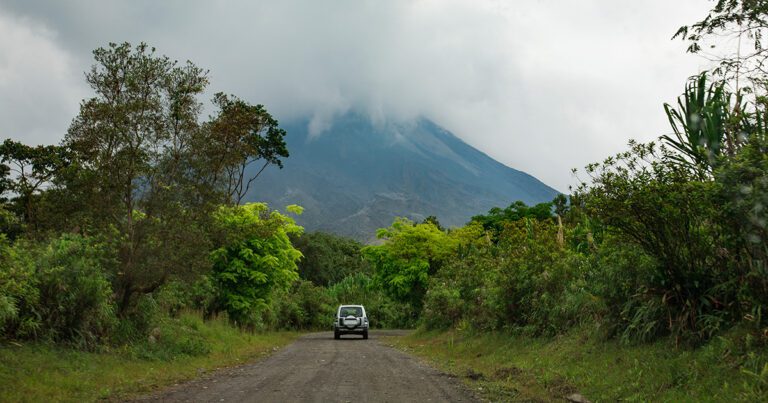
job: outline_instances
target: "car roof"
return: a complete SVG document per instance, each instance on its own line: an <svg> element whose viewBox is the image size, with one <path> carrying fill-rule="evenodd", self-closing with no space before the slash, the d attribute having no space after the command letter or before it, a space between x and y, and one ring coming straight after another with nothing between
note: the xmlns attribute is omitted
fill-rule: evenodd
<svg viewBox="0 0 768 403"><path fill-rule="evenodd" d="M340 305L339 308L348 307L361 307L362 309L363 305Z"/></svg>

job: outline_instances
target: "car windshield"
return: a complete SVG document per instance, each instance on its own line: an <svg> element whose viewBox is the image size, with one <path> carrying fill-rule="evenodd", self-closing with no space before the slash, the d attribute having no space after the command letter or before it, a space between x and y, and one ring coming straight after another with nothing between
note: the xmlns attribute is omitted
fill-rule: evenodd
<svg viewBox="0 0 768 403"><path fill-rule="evenodd" d="M362 315L362 308L360 307L342 307L340 310L340 316L344 317L347 316L352 315L356 317L361 317Z"/></svg>

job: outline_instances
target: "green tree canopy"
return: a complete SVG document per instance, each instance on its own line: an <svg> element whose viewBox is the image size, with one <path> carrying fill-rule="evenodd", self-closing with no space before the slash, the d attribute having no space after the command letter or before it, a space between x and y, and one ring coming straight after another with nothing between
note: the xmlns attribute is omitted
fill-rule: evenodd
<svg viewBox="0 0 768 403"><path fill-rule="evenodd" d="M260 312L267 307L273 293L279 289L286 289L299 278L297 264L302 255L290 242L289 235L302 233L303 228L295 224L293 219L276 211L270 211L265 203L250 203L240 206L222 206L214 214L217 230L222 236L223 244L209 255L213 265L212 278L217 287L219 308L227 311L231 319L242 325L252 325L258 323ZM289 206L289 211L298 213L302 210L296 206Z"/></svg>
<svg viewBox="0 0 768 403"><path fill-rule="evenodd" d="M86 75L86 80L94 91L94 96L84 101L65 138L64 146L72 151L72 163L58 179L57 200L52 206L61 210L60 216L69 228L109 233L118 251L119 265L112 274L121 312L131 305L134 295L154 291L172 277L191 277L210 267L206 257L211 247L208 234L210 214L216 205L240 200L253 178L245 177L245 167L259 158L267 163L280 165L280 157L287 156L283 137L285 133L261 105L254 106L232 96L216 95L214 103L218 110L208 123L200 123L202 104L198 99L208 85L207 72L190 62L179 64L142 43L135 47L125 42L94 50L96 63Z"/></svg>
<svg viewBox="0 0 768 403"><path fill-rule="evenodd" d="M503 231L505 222L509 222L521 220L525 218L531 218L541 220L552 219L552 202L540 203L530 207L521 201L516 201L509 206L503 209L496 207L490 209L488 213L484 215L473 216L471 221L479 223L487 230L492 230L496 235Z"/></svg>
<svg viewBox="0 0 768 403"><path fill-rule="evenodd" d="M312 281L315 285L330 286L353 274L370 272L369 263L363 259L361 252L363 245L352 239L322 232L312 232L293 239L294 246L301 251L304 257L298 264L300 277Z"/></svg>
<svg viewBox="0 0 768 403"><path fill-rule="evenodd" d="M456 243L454 239L431 223L415 224L406 218L397 218L389 228L385 228L377 230L377 238L385 240L382 245L364 247L363 252L366 259L373 265L377 279L390 296L397 300L408 303L419 312L428 286L429 276L437 271L454 250Z"/></svg>
<svg viewBox="0 0 768 403"><path fill-rule="evenodd" d="M69 153L66 147L49 145L45 146L30 146L7 138L0 146L0 195L9 192L13 194L15 211L17 210L24 224L37 227L38 222L37 218L39 206L36 202L41 192L49 186L57 173L67 165L69 160Z"/></svg>

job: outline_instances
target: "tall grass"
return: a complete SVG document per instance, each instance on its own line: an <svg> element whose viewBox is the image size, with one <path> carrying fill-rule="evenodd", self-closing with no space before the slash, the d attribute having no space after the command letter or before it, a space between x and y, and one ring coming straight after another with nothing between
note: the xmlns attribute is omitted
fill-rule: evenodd
<svg viewBox="0 0 768 403"><path fill-rule="evenodd" d="M88 352L45 343L3 343L0 347L0 401L6 402L25 401L68 401L77 402L104 399L119 399L150 392L164 386L184 381L220 367L235 365L270 354L273 350L292 342L299 334L295 332L279 332L247 333L231 326L225 317L205 321L199 313L183 312L176 318L164 320L158 327L151 340Z"/></svg>
<svg viewBox="0 0 768 403"><path fill-rule="evenodd" d="M618 341L606 341L594 336L594 328L580 327L556 338L540 338L525 336L511 336L507 333L491 332L478 333L470 331L422 331L394 341L396 346L427 359L442 369L459 377L470 387L491 401L560 401L572 393L579 393L592 401L747 402L767 401L768 397L768 371L764 365L768 362L768 352L759 351L743 354L747 349L743 333L735 331L711 341L697 350L677 349L665 341L629 346Z"/></svg>

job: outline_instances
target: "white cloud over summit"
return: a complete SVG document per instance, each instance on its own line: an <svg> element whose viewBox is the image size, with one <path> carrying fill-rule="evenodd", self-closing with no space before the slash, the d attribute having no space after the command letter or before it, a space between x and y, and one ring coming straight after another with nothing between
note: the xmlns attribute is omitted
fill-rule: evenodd
<svg viewBox="0 0 768 403"><path fill-rule="evenodd" d="M0 0L0 135L37 143L58 143L87 91L82 74L92 64L91 51L110 42L146 42L173 59L190 60L211 71L211 90L230 92L255 103L261 103L282 120L310 116L312 130L319 135L334 117L350 109L364 110L377 120L428 117L501 162L530 173L562 191L572 182L569 170L621 150L629 138L652 139L668 131L661 105L679 95L687 78L705 66L703 61L684 53L685 43L669 41L678 26L699 20L713 3L704 0L646 1L587 0L575 2L545 0L523 2L466 0L214 1L46 1Z"/></svg>

